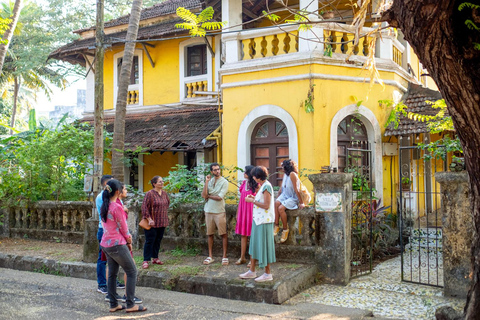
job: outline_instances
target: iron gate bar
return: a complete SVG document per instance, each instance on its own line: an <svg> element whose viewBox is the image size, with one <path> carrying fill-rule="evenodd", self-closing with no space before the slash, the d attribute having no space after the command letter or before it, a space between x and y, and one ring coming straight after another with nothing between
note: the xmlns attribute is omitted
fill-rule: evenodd
<svg viewBox="0 0 480 320"><path fill-rule="evenodd" d="M369 196L367 200L369 210L369 214L367 215L368 223L368 228L369 246L366 248L368 252L368 270L364 272L356 265L355 265L353 260L357 257L352 253L351 258L351 265L357 267L352 270L351 278L353 278L371 273L373 268L373 225L372 221L373 215L372 211L373 191L372 182L373 184L372 167L371 163L372 155L372 150L370 150L370 145L368 142L366 145L367 149L351 148L346 148L346 168L355 167L349 165L350 157L350 152L357 152L364 153L367 157L368 179L369 185L368 192L360 191L362 201L363 199L363 195L368 194ZM352 190L352 197L357 194L355 190ZM355 213L352 210L352 220ZM363 155L359 157L363 161ZM352 251L356 249L352 246ZM353 204L355 203L355 199L353 199ZM360 256L360 263L361 265L361 255ZM353 228L353 220L352 222L352 230ZM354 262L358 264L358 260ZM355 274L352 273L355 269Z"/></svg>
<svg viewBox="0 0 480 320"><path fill-rule="evenodd" d="M402 151L407 151L418 150L420 154L424 153L422 157L418 157L414 160L410 151L407 165L411 166L412 162L416 160L416 183L418 188L420 185L420 169L419 164L423 162L423 179L425 185L426 171L431 164L432 159L435 163L432 167L437 173L437 167L436 163L439 159L431 158L428 160L424 158L426 151L416 146L399 146L399 212L399 220L401 255L401 279L403 282L414 283L436 287L444 287L440 285L439 272L440 267L439 258L439 253L441 249L439 249L438 237L440 233L436 223L434 242L434 252L430 249L429 212L427 208L425 209L426 219L426 253L427 282L422 281L422 257L421 244L422 230L420 222L420 213L418 212L418 218L419 222L417 235L418 241L418 281L413 281L413 260L412 256L413 248L410 242L410 280L405 279L404 274L404 256L405 246L403 237L405 229L409 229L404 220L403 189L401 185L403 176L402 166L403 167L402 159L403 161ZM438 215L437 194L438 196L436 182L430 182L431 186L431 191L426 190L427 186L423 192L418 191L412 192L408 192L419 195L425 195L425 207L427 207L427 195L433 196L435 205L431 204L432 208L437 208L435 211L435 221L438 222ZM430 274L430 254L435 255L436 279L436 283L431 283ZM438 148L443 148L443 159L440 159L443 162L443 170L447 171L447 152L445 146L438 146ZM410 168L409 166L409 172L411 175ZM405 215L407 211L405 207Z"/></svg>

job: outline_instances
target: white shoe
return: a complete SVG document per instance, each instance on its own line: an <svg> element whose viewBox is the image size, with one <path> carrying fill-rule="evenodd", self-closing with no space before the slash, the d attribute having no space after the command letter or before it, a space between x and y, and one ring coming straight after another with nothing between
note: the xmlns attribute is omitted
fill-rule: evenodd
<svg viewBox="0 0 480 320"><path fill-rule="evenodd" d="M257 277L256 274L256 272L251 272L253 271L249 270L248 271L244 273L239 275L240 278L245 279L252 279Z"/></svg>
<svg viewBox="0 0 480 320"><path fill-rule="evenodd" d="M257 282L261 282L272 281L273 279L273 278L272 274L268 274L264 273L264 274L254 280Z"/></svg>

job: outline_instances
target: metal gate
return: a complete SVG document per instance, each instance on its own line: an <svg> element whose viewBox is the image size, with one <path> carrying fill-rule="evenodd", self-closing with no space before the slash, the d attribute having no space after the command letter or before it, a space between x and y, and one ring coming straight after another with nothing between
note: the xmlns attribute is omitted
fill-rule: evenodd
<svg viewBox="0 0 480 320"><path fill-rule="evenodd" d="M442 227L441 214L440 187L435 180L434 174L438 171L446 171L446 151L442 160L432 158L428 152L415 146L400 146L399 167L399 182L398 203L400 240L401 252L401 275L402 281L432 286L443 287Z"/></svg>
<svg viewBox="0 0 480 320"><path fill-rule="evenodd" d="M372 228L372 213L374 197L373 179L372 172L372 152L367 141L356 145L356 148L347 148L346 153L346 165L345 172L353 173L352 204L352 220L351 251L351 278L371 273L372 269L373 250L372 247L373 243Z"/></svg>

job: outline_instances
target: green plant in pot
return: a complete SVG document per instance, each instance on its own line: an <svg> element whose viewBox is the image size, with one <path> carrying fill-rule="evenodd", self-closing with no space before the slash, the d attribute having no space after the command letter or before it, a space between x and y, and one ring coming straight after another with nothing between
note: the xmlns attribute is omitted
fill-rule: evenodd
<svg viewBox="0 0 480 320"><path fill-rule="evenodd" d="M402 189L403 190L410 190L410 184L411 182L410 178L406 177L402 177L401 181Z"/></svg>

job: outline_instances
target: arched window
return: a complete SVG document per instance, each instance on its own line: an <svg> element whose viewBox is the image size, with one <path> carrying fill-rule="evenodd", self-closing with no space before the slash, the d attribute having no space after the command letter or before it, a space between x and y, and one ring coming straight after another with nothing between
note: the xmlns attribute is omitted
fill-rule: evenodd
<svg viewBox="0 0 480 320"><path fill-rule="evenodd" d="M273 186L280 186L283 178L283 174L274 174L275 172L279 172L283 160L289 159L288 130L283 122L277 118L269 118L263 120L254 127L251 139L251 163L256 166L261 165L267 167L270 175L269 180Z"/></svg>
<svg viewBox="0 0 480 320"><path fill-rule="evenodd" d="M368 166L368 153L359 151L352 151L348 153L349 159L347 159L347 149L358 149L369 150L367 131L363 123L354 116L348 116L340 122L337 128L337 137L338 159L338 169L340 172L344 172L347 166Z"/></svg>

